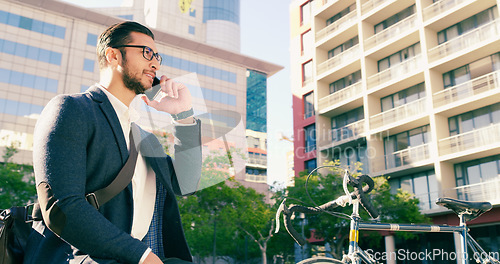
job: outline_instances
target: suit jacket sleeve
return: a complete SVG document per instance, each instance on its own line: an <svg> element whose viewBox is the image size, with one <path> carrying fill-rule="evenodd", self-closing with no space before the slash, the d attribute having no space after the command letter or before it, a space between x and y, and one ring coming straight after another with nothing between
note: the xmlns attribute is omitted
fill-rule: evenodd
<svg viewBox="0 0 500 264"><path fill-rule="evenodd" d="M100 258L112 258L124 263L138 263L143 253L147 249L146 245L112 223L86 201L85 197L87 176L86 160L87 156L87 145L91 140L91 123L88 111L81 101L69 96L57 96L44 109L35 128L34 149L34 166L38 196L45 224L58 236L85 253Z"/></svg>

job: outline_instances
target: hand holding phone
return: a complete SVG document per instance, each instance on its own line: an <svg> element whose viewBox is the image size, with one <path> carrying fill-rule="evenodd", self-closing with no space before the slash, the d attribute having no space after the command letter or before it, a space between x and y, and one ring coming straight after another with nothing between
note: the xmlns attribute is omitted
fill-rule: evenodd
<svg viewBox="0 0 500 264"><path fill-rule="evenodd" d="M152 88L147 90L144 92L148 99L152 101L161 90L160 79L159 79L156 77L154 77L153 84L152 83Z"/></svg>

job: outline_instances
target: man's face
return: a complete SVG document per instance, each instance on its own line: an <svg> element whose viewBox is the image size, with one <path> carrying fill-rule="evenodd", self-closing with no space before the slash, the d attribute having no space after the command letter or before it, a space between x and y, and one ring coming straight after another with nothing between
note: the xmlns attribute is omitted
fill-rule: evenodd
<svg viewBox="0 0 500 264"><path fill-rule="evenodd" d="M126 87L137 94L141 94L148 89L152 87L153 80L160 65L156 58L149 61L143 56L143 48L133 47L124 47L125 51L125 56L123 56L122 71L123 81ZM131 32L132 41L126 45L148 46L155 52L157 52L155 44L152 38L144 34L135 32Z"/></svg>

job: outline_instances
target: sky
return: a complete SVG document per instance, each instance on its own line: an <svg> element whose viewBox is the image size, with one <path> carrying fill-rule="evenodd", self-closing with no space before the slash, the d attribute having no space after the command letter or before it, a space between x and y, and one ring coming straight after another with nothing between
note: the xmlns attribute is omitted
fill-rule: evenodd
<svg viewBox="0 0 500 264"><path fill-rule="evenodd" d="M240 19L241 53L268 62L283 66L285 68L269 78L267 90L268 94L268 106L267 110L268 120L268 184L285 181L286 173L286 152L292 149L292 143L279 139L281 134L291 139L293 133L292 124L292 97L290 85L289 44L290 35L289 18L289 5L292 0L240 0ZM122 0L62 0L73 4L85 7L108 7L121 5Z"/></svg>

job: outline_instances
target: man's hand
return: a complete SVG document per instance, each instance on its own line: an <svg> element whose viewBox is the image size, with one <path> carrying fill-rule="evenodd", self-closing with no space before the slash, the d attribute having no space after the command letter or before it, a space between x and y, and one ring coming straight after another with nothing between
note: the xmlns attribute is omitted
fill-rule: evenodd
<svg viewBox="0 0 500 264"><path fill-rule="evenodd" d="M144 261L143 264L163 264L162 260L156 255L152 252L150 252Z"/></svg>
<svg viewBox="0 0 500 264"><path fill-rule="evenodd" d="M169 79L164 75L160 78L161 91L166 94L159 102L154 100L152 101L150 100L144 95L141 97L145 102L148 106L150 106L159 111L162 111L171 114L177 114L188 110L192 108L192 98L189 90L184 84L175 82L171 79Z"/></svg>

